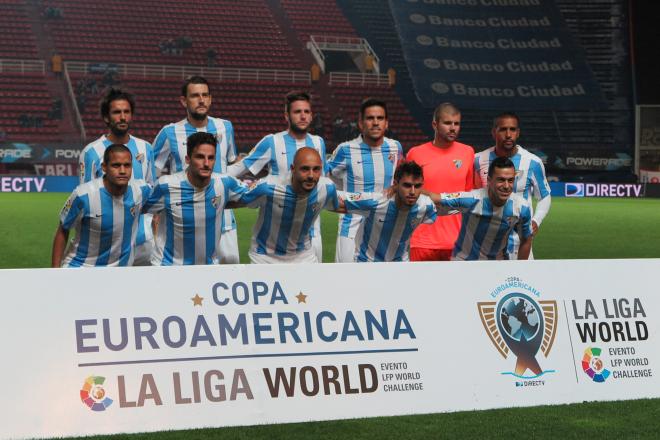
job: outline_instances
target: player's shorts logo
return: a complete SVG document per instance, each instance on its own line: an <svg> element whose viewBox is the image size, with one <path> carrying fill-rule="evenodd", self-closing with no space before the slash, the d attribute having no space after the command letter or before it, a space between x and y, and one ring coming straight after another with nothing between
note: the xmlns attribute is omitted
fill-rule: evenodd
<svg viewBox="0 0 660 440"><path fill-rule="evenodd" d="M565 186L565 196L568 197L584 197L584 183L566 183Z"/></svg>
<svg viewBox="0 0 660 440"><path fill-rule="evenodd" d="M356 201L360 200L361 196L361 193L349 193L348 195L347 193L348 200L352 201Z"/></svg>
<svg viewBox="0 0 660 440"><path fill-rule="evenodd" d="M582 360L582 368L585 374L591 378L594 382L603 383L610 375L610 371L604 368L605 363L601 357L602 351L600 348L594 347L587 347L584 352L584 356Z"/></svg>
<svg viewBox="0 0 660 440"><path fill-rule="evenodd" d="M80 395L81 401L93 411L105 411L114 401L107 396L103 385L105 378L100 376L89 376L85 381L80 391Z"/></svg>
<svg viewBox="0 0 660 440"><path fill-rule="evenodd" d="M483 326L491 341L500 354L506 359L512 352L517 358L514 371L502 373L525 379L535 378L554 371L550 370L544 371L536 358L539 349L547 358L554 343L559 315L556 301L541 301L537 302L528 295L520 292L512 292L505 295L497 302L481 302L477 304ZM529 369L533 376L525 376Z"/></svg>

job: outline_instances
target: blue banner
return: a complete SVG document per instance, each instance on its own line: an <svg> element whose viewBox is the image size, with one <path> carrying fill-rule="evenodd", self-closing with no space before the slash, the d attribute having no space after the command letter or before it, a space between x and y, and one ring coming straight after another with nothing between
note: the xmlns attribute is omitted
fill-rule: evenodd
<svg viewBox="0 0 660 440"><path fill-rule="evenodd" d="M78 177L72 176L50 176L46 177L38 176L0 176L0 193L11 192L59 192L70 193L77 186L79 181Z"/></svg>
<svg viewBox="0 0 660 440"><path fill-rule="evenodd" d="M571 110L600 108L604 103L602 93L581 49L575 42L554 2L546 0L389 0L406 61L418 99L426 106L432 107L442 102L451 101L464 108L482 108L525 110Z"/></svg>

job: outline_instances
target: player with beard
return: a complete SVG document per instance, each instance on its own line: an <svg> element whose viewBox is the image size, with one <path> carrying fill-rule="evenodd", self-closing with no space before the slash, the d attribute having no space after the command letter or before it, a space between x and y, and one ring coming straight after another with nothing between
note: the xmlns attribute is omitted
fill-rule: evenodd
<svg viewBox="0 0 660 440"><path fill-rule="evenodd" d="M252 242L249 254L251 262L256 264L269 263L317 263L321 262L313 248L310 235L312 227L319 217L322 209L336 210L340 206L335 185L327 178L323 176L323 164L320 156L314 148L302 147L295 152L289 173L269 176L255 183L243 197L240 203L252 208L259 208L258 219L253 230Z"/></svg>
<svg viewBox="0 0 660 440"><path fill-rule="evenodd" d="M456 210L462 212L462 222L459 236L455 243L451 260L476 260L529 259L533 238L531 205L524 197L514 191L516 176L516 170L513 162L508 157L498 157L490 162L486 177L486 187L467 192L435 194L428 193L442 215L451 214ZM509 236L514 233L520 238L520 245L517 254L513 255L507 251Z"/></svg>
<svg viewBox="0 0 660 440"><path fill-rule="evenodd" d="M468 191L473 188L474 178L473 170L474 154L473 148L457 141L461 126L461 114L457 107L450 103L442 103L435 109L432 124L435 133L433 141L411 148L407 155L407 160L416 162L423 168L425 177L424 190L435 193L448 193ZM432 224L425 224L416 229L411 239L411 246L410 257L411 261L446 261L451 258L452 252L461 227L461 214L450 216L441 216Z"/></svg>
<svg viewBox="0 0 660 440"><path fill-rule="evenodd" d="M492 135L496 145L476 154L474 162L474 174L483 186L487 185L488 171L491 163L498 157L509 158L516 168L516 177L513 188L513 192L520 195L531 204L533 197L538 201L533 212L532 225L533 233L536 233L543 220L548 213L551 205L551 190L545 174L545 169L542 161L539 157L517 144L520 133L520 123L519 118L514 112L505 112L496 116L493 121ZM514 259L521 242L515 230L509 237L508 252ZM530 258L534 258L531 251Z"/></svg>
<svg viewBox="0 0 660 440"><path fill-rule="evenodd" d="M339 145L335 150L328 164L330 176L337 184L341 190L352 193L379 192L391 186L393 182L395 170L398 164L404 157L402 147L398 141L384 137L388 127L388 113L386 103L380 99L368 98L361 103L358 118L358 124L361 134L357 138ZM335 258L335 262L354 262L356 250L355 238L362 220L362 216L356 213L349 212L340 216L339 221Z"/></svg>
<svg viewBox="0 0 660 440"><path fill-rule="evenodd" d="M216 159L216 137L209 133L199 132L187 137L186 169L171 175L164 175L159 178L148 201L143 210L158 216L159 225L156 237L155 251L152 256L152 265L191 265L216 263L219 251L225 243L221 243L223 219L226 204L231 201L237 202L248 188L233 177L213 172Z"/></svg>
<svg viewBox="0 0 660 440"><path fill-rule="evenodd" d="M286 131L267 135L259 142L243 160L229 167L228 174L238 177L250 173L256 176L263 170L267 170L270 176L277 176L287 174L293 163L296 152L303 147L309 147L317 151L321 159L324 175L326 170L326 155L325 142L321 137L309 133L313 117L311 106L311 98L308 93L301 91L291 91L285 97L284 117L288 126ZM322 244L320 228L320 219L317 219L312 230L312 245L319 261L322 261Z"/></svg>
<svg viewBox="0 0 660 440"><path fill-rule="evenodd" d="M208 132L216 138L216 156L213 171L217 173L226 173L228 165L235 161L237 157L233 126L230 121L209 116L209 112L213 101L210 86L207 80L200 76L192 76L185 81L181 89L180 103L186 111L186 118L178 122L169 124L163 127L154 141L154 153L156 170L160 176L167 170L172 174L182 171L186 166L185 158L187 153L186 141L189 136L198 132ZM220 264L239 264L239 253L235 218L231 210L225 210L222 231L222 245L218 256Z"/></svg>
<svg viewBox="0 0 660 440"><path fill-rule="evenodd" d="M129 134L135 110L135 100L131 94L121 90L110 88L103 97L100 104L100 113L109 131L83 149L79 157L79 171L81 184L103 176L102 165L105 151L110 145L117 144L125 145L132 154L132 178L146 181L149 184L153 184L156 178L155 173L152 146L147 142ZM134 262L135 265L148 265L153 247L153 237L150 215L141 215L140 219L136 242L137 246Z"/></svg>

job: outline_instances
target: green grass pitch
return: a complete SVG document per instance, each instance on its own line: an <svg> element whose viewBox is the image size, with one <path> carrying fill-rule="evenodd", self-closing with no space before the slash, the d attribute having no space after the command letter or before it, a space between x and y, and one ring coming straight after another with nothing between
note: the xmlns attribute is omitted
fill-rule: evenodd
<svg viewBox="0 0 660 440"><path fill-rule="evenodd" d="M183 438L193 440L229 439L363 439L498 438L571 439L600 438L658 438L660 430L660 399L648 400L590 403L541 407L350 420L310 423L275 425L93 437L99 439L166 440ZM582 199L554 198L549 215L544 222L534 243L534 254L537 259L609 258L660 258L660 199ZM4 193L0 195L0 268L49 267L53 233L57 225L57 215L68 195L57 193L26 194ZM246 263L251 228L256 218L256 211L248 209L237 210L241 260ZM336 214L323 213L324 262L333 262L336 233Z"/></svg>

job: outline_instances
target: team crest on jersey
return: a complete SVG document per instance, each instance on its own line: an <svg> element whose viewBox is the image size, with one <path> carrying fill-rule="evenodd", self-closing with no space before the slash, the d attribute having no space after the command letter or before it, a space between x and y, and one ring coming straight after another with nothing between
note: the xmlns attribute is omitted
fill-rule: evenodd
<svg viewBox="0 0 660 440"><path fill-rule="evenodd" d="M248 190L251 190L257 187L259 183L259 181L258 180L253 180L250 184L249 183Z"/></svg>
<svg viewBox="0 0 660 440"><path fill-rule="evenodd" d="M212 198L211 203L214 208L216 208L219 206L221 198L221 196L217 196Z"/></svg>
<svg viewBox="0 0 660 440"><path fill-rule="evenodd" d="M443 198L446 199L454 199L459 198L460 194L461 193L455 192L453 193L448 193L444 194Z"/></svg>
<svg viewBox="0 0 660 440"><path fill-rule="evenodd" d="M216 133L214 136L216 140L217 143L221 143L221 142L223 138L222 134L220 133Z"/></svg>
<svg viewBox="0 0 660 440"><path fill-rule="evenodd" d="M142 153L138 153L136 156L136 160L141 163L143 162L144 158L144 154Z"/></svg>
<svg viewBox="0 0 660 440"><path fill-rule="evenodd" d="M311 204L311 208L314 213L316 213L320 211L320 204L318 202Z"/></svg>
<svg viewBox="0 0 660 440"><path fill-rule="evenodd" d="M361 199L361 193L351 193L347 195L348 200L353 201L357 201Z"/></svg>
<svg viewBox="0 0 660 440"><path fill-rule="evenodd" d="M131 216L135 218L138 213L138 209L139 209L138 205L134 205L130 208L130 212Z"/></svg>
<svg viewBox="0 0 660 440"><path fill-rule="evenodd" d="M524 171L522 170L516 170L515 175L517 177L522 177Z"/></svg>
<svg viewBox="0 0 660 440"><path fill-rule="evenodd" d="M458 159L454 159L453 162L454 166L459 170L462 165L462 160Z"/></svg>
<svg viewBox="0 0 660 440"><path fill-rule="evenodd" d="M396 154L394 153L389 153L388 158L389 161L393 163L395 162L396 158Z"/></svg>
<svg viewBox="0 0 660 440"><path fill-rule="evenodd" d="M414 228L418 227L420 225L421 221L421 219L413 219L410 223L411 227Z"/></svg>

